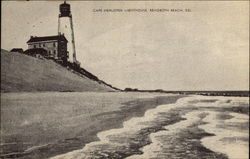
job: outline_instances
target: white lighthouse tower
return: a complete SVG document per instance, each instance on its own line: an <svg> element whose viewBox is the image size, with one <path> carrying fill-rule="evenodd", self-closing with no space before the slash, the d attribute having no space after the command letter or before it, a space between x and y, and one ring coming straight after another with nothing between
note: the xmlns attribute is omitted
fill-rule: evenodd
<svg viewBox="0 0 250 159"><path fill-rule="evenodd" d="M70 9L70 5L66 3L66 1L65 0L63 4L60 4L60 12L58 20L58 34L64 34L64 35L68 41L68 45L69 59L68 57L69 62L71 62L75 64L79 65L81 64L77 61L76 56L75 41L74 37L73 22L71 13Z"/></svg>

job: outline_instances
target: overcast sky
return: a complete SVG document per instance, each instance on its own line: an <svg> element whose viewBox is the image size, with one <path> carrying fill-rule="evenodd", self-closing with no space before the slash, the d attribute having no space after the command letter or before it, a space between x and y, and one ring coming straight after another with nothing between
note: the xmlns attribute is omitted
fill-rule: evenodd
<svg viewBox="0 0 250 159"><path fill-rule="evenodd" d="M170 1L166 2L160 1L153 2L149 1L144 2L140 1L134 2L130 1L116 2L112 1L98 2L80 1L70 2L72 10L76 44L77 59L82 63L80 65L108 83L120 88L124 88L129 87L143 89L188 90L244 90L249 89L249 2L245 1L240 2L234 1L229 2L218 1L194 2L180 1L176 2ZM39 36L56 35L60 1L48 2L39 1L19 2L12 1L6 2L5 0L2 4L2 14L1 47L8 50L14 47L20 47L27 49L27 42L31 35ZM191 9L191 12L120 12L93 12L93 9L100 9L98 8L119 9L157 9L161 8L168 9Z"/></svg>

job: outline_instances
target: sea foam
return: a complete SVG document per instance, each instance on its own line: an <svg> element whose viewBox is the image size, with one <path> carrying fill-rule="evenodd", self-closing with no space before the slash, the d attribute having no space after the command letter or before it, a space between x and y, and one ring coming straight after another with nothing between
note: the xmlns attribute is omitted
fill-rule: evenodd
<svg viewBox="0 0 250 159"><path fill-rule="evenodd" d="M248 117L250 116L237 113L229 113L233 118L225 120L219 120L217 116L220 112L215 109L211 110L210 108L228 108L242 104L248 103L248 98L236 97L221 97L199 96L188 96L190 97L180 98L175 104L160 105L153 109L147 110L143 117L136 117L124 122L122 128L107 130L108 131L99 132L97 135L100 141L96 141L85 145L82 149L73 151L53 157L53 159L64 159L107 158L122 158L127 157L127 159L150 158L157 158L162 152L161 151L164 146L166 147L168 143L160 142L158 136L165 135L175 135L191 125L200 121L201 120L200 115L202 114L207 116L202 120L208 123L198 127L209 133L215 134L215 136L202 138L201 142L204 146L213 151L225 154L231 158L239 156L239 154L243 154L243 157L246 157L247 147L248 142L240 141L236 143L236 146L232 146L232 144L225 142L221 142L221 139L229 137L245 137L249 139L246 132L228 130L224 128L218 128L217 125L222 122L226 123L249 122ZM189 109L188 113L181 116L186 120L179 120L170 125L166 123L174 116L169 116L169 112L178 109L182 110ZM234 151L229 147L231 146L236 150ZM236 147L240 146L240 150ZM213 146L215 145L221 145L219 146Z"/></svg>

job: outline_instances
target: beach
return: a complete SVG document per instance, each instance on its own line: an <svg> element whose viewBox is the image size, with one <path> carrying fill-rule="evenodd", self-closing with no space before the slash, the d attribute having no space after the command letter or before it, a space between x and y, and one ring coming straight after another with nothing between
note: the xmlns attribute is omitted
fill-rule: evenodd
<svg viewBox="0 0 250 159"><path fill-rule="evenodd" d="M65 153L74 150L81 149L87 143L99 140L96 135L99 132L111 129L122 127L123 122L132 118L143 116L146 110L154 108L159 105L164 104L175 103L180 98L185 97L182 95L174 95L155 93L119 93L115 92L103 93L87 92L83 93L71 92L70 93L64 92L45 92L43 93L3 93L1 96L1 114L2 128L1 135L2 139L1 148L1 155L10 158L46 158Z"/></svg>
<svg viewBox="0 0 250 159"><path fill-rule="evenodd" d="M214 159L233 159L237 158L248 159L249 133L249 104L248 97L233 97L189 95L190 96L156 93L128 93L122 92L96 93L92 92L78 93L51 93L45 92L43 93L2 94L1 101L3 106L1 110L3 115L0 119L3 121L1 135L2 140L1 147L1 158L40 158L63 159L107 159L111 158L118 159L163 159L167 158Z"/></svg>

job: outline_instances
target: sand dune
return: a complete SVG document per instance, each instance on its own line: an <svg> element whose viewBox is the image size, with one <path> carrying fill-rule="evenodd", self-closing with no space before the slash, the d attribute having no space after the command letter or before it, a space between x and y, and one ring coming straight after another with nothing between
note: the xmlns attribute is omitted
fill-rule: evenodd
<svg viewBox="0 0 250 159"><path fill-rule="evenodd" d="M72 71L67 70L67 68L63 67L56 63L51 60L34 58L23 54L15 53L11 53L7 51L1 49L1 92L28 92L33 91L31 92L38 91L113 91L113 89L106 85L99 83L88 78L84 76L80 76Z"/></svg>

